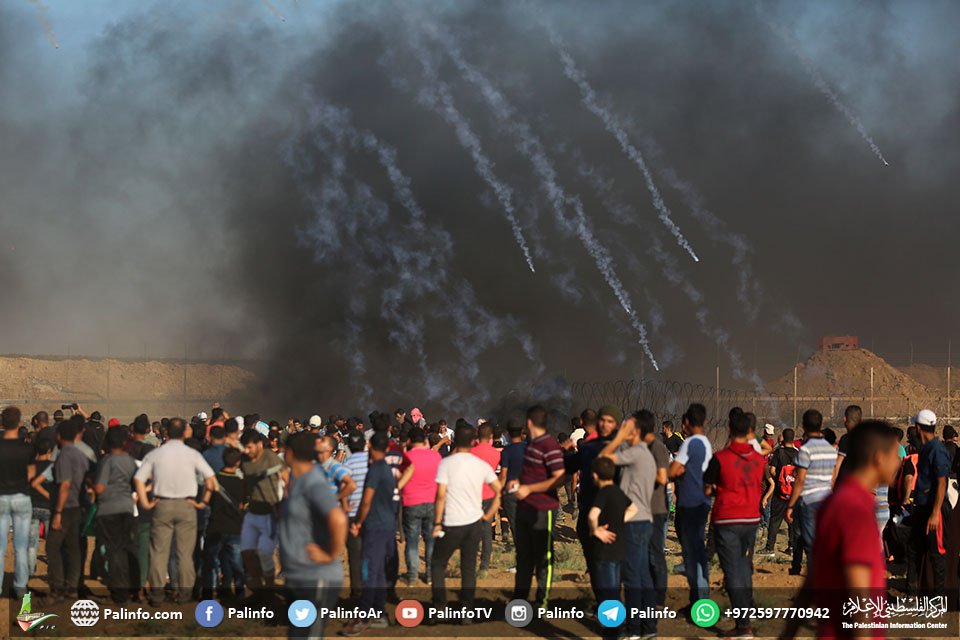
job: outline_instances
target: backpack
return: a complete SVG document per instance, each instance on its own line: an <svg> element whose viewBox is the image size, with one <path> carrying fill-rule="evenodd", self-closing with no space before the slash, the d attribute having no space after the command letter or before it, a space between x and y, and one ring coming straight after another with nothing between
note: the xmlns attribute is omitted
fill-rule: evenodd
<svg viewBox="0 0 960 640"><path fill-rule="evenodd" d="M795 465L791 464L785 464L780 469L777 480L781 495L781 499L785 500L789 500L793 489L795 478Z"/></svg>

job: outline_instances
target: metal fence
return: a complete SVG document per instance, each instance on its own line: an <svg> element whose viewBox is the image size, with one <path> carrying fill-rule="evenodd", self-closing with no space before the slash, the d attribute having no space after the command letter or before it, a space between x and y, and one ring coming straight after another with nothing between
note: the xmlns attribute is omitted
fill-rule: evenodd
<svg viewBox="0 0 960 640"><path fill-rule="evenodd" d="M959 420L954 413L960 406L960 393L914 386L875 384L871 372L866 372L863 384L851 385L839 392L825 393L812 393L797 385L791 393L769 393L658 379L638 379L571 383L571 393L575 406L596 408L611 403L625 412L644 408L650 410L661 420L673 420L676 424L690 403L701 403L707 408L710 427L722 426L730 409L736 406L755 413L760 421L792 426L798 425L803 412L811 408L819 410L829 424L840 425L845 408L852 403L861 406L865 416L903 422L922 408L931 409L946 422Z"/></svg>

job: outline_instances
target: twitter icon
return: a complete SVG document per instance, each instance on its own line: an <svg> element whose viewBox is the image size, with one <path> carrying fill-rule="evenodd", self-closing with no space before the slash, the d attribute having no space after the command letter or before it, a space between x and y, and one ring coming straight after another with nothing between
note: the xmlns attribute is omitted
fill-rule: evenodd
<svg viewBox="0 0 960 640"><path fill-rule="evenodd" d="M314 603L308 600L296 600L288 607L288 617L289 621L293 626L303 628L310 627L316 621L317 615L317 611Z"/></svg>
<svg viewBox="0 0 960 640"><path fill-rule="evenodd" d="M625 606L618 600L605 600L598 606L597 617L599 622L605 627L617 627L624 623L626 615Z"/></svg>

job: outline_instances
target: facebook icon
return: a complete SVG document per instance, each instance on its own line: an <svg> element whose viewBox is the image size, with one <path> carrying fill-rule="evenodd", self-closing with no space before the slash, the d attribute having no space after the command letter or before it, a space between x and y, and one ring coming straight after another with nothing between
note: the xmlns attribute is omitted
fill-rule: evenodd
<svg viewBox="0 0 960 640"><path fill-rule="evenodd" d="M221 623L224 617L224 611L220 603L214 600L203 600L197 604L195 611L195 617L197 622L204 627L216 627Z"/></svg>

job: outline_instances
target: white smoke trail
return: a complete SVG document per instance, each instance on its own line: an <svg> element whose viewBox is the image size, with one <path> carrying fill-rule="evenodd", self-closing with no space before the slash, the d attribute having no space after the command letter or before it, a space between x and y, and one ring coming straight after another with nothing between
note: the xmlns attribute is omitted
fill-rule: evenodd
<svg viewBox="0 0 960 640"><path fill-rule="evenodd" d="M350 114L348 110L337 107L322 100L317 100L311 112L311 122L316 126L322 126L335 136L340 136L356 148L362 148L375 154L379 163L384 169L394 189L394 195L400 203L411 215L411 227L417 232L425 227L425 213L417 202L410 187L411 181L398 167L396 150L378 139L372 131L358 129L350 123Z"/></svg>
<svg viewBox="0 0 960 640"><path fill-rule="evenodd" d="M684 204L689 210L693 218L699 222L713 242L727 245L730 249L731 262L737 273L736 295L738 300L743 306L749 322L755 322L761 309L763 297L763 288L755 276L752 261L753 248L744 235L730 230L724 221L708 209L703 198L697 191L693 184L678 175L676 171L665 163L662 152L652 140L646 138L642 143L645 155L651 159L651 164L656 167L656 172L665 185L679 193Z"/></svg>
<svg viewBox="0 0 960 640"><path fill-rule="evenodd" d="M706 306L705 296L686 276L680 268L675 257L666 250L657 232L652 229L648 231L649 252L659 266L664 279L682 292L692 307L697 309L695 315L699 330L716 344L724 353L729 361L732 375L737 379L745 380L752 384L758 393L764 393L764 384L757 370L747 371L742 356L733 345L729 333L720 327L711 324ZM617 200L612 191L612 181L604 180L596 171L585 166L580 159L578 169L579 173L586 178L597 192L608 211L621 223L643 228L632 208Z"/></svg>
<svg viewBox="0 0 960 640"><path fill-rule="evenodd" d="M361 339L362 331L359 320L364 311L362 302L355 299L349 304L349 314L345 321L346 329L344 342L341 348L341 352L349 361L350 378L359 396L358 401L361 406L369 406L373 405L374 389L368 380L366 358L361 347Z"/></svg>
<svg viewBox="0 0 960 640"><path fill-rule="evenodd" d="M48 14L48 9L41 0L30 0L31 3L35 5L38 19L44 31L51 43L59 50L59 45L52 28L52 24Z"/></svg>
<svg viewBox="0 0 960 640"><path fill-rule="evenodd" d="M309 141L330 167L318 169L296 148L287 146L287 162L322 185L306 188L314 210L314 221L305 231L305 242L319 258L331 258L333 249L342 248L344 239L377 256L372 264L390 266L390 284L383 284L383 277L363 259L350 259L355 290L362 291L380 281L380 314L389 328L388 338L411 356L420 374L418 392L425 394L424 401L438 401L449 407L475 407L489 400L490 393L483 383L478 358L487 350L501 345L506 338L514 339L533 366L534 376L544 371L532 339L512 317L496 317L481 305L467 282L451 282L446 264L453 248L448 234L442 228L429 225L423 210L412 193L410 180L398 166L396 150L377 138L373 132L353 126L349 111L318 99L308 115ZM348 176L346 149L367 151L375 156L389 178L397 201L410 216L402 231L429 243L432 250L426 253L399 241L384 244L375 233L390 226L389 207L367 184ZM428 309L433 317L450 319L454 329L451 341L461 356L454 372L471 385L469 393L458 393L450 383L455 373L428 363L425 338L426 318L422 309ZM357 319L348 318L347 347L352 361L365 362L359 348ZM363 381L353 380L356 387L363 392ZM428 306L420 303L429 297L433 299Z"/></svg>
<svg viewBox="0 0 960 640"><path fill-rule="evenodd" d="M526 122L522 121L504 95L474 66L469 63L452 40L434 28L428 27L429 34L440 43L465 80L479 89L481 95L496 118L517 141L517 150L530 161L553 208L558 224L567 231L575 233L595 263L620 304L638 335L639 344L655 369L659 370L659 366L650 346L646 328L634 309L629 295L617 274L608 250L596 240L579 197L567 195L559 184L555 169L542 144ZM566 218L565 211L569 206L576 215L572 221Z"/></svg>
<svg viewBox="0 0 960 640"><path fill-rule="evenodd" d="M695 262L700 262L699 257L684 236L678 225L673 221L670 211L656 185L652 175L640 151L631 143L624 127L612 113L601 105L596 93L587 80L585 75L568 52L559 36L551 27L547 26L548 36L558 52L563 63L565 75L580 89L582 101L586 108L600 119L609 133L614 136L624 153L640 170L661 222L667 227L676 240L677 244L686 251Z"/></svg>
<svg viewBox="0 0 960 640"><path fill-rule="evenodd" d="M531 272L535 272L534 264L515 211L512 190L494 174L492 161L484 153L479 139L464 116L457 110L448 86L439 78L435 65L415 34L410 38L411 44L416 53L429 87L418 92L417 97L420 102L440 115L454 128L458 141L471 155L477 172L493 191L501 205L509 222L515 239Z"/></svg>
<svg viewBox="0 0 960 640"><path fill-rule="evenodd" d="M857 116L852 111L840 98L823 76L812 60L803 52L799 44L786 28L765 14L759 2L754 5L761 17L768 25L787 45L799 59L814 83L836 110L840 112L857 131L861 137L869 146L872 152L882 161L885 166L889 166L879 147L869 134Z"/></svg>
<svg viewBox="0 0 960 640"><path fill-rule="evenodd" d="M285 16L268 0L262 0L262 4L272 13L282 21L285 22Z"/></svg>

